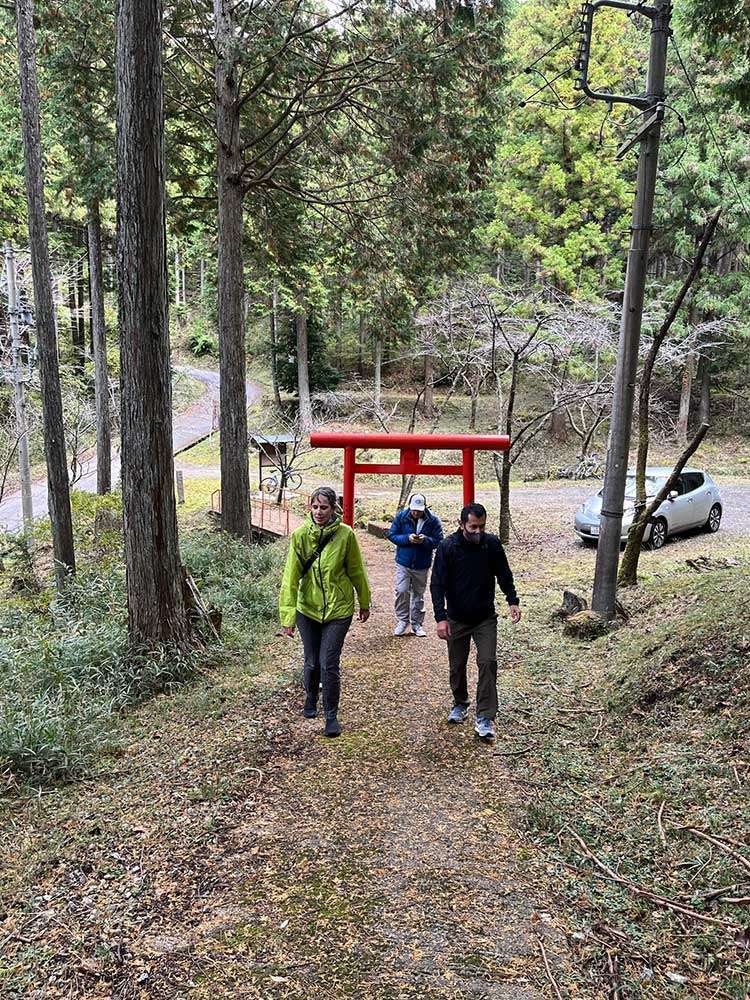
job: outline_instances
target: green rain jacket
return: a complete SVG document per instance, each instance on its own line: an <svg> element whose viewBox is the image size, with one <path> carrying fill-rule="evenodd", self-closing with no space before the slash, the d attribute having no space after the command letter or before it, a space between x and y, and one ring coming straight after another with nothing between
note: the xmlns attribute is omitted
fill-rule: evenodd
<svg viewBox="0 0 750 1000"><path fill-rule="evenodd" d="M281 626L295 625L297 611L320 623L347 617L354 614L354 591L356 590L360 608L369 610L371 603L371 592L361 552L353 530L338 518L321 529L316 525L309 514L303 524L293 532L283 575L279 601ZM305 561L317 550L322 533L324 537L332 536L318 555L305 576L300 578Z"/></svg>

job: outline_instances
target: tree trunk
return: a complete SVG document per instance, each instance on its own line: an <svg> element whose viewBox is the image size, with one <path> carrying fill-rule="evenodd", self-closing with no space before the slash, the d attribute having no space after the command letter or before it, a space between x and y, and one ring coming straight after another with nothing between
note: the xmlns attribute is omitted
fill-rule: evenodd
<svg viewBox="0 0 750 1000"><path fill-rule="evenodd" d="M360 376L363 376L364 366L364 348L366 336L366 326L364 314L360 312L359 316L358 339L358 372Z"/></svg>
<svg viewBox="0 0 750 1000"><path fill-rule="evenodd" d="M500 494L500 507L498 537L503 544L507 544L510 537L510 485L511 465L509 451L505 450L502 455L502 459L494 458L496 473L498 479ZM500 464L499 474L497 468Z"/></svg>
<svg viewBox="0 0 750 1000"><path fill-rule="evenodd" d="M97 493L105 494L111 491L111 433L108 371L101 242L101 224L99 202L96 197L89 202L88 215L88 243L93 349L95 376L97 477Z"/></svg>
<svg viewBox="0 0 750 1000"><path fill-rule="evenodd" d="M33 0L17 0L16 6L22 125L28 210L28 225L31 250L38 352L42 400L44 439L48 481L48 507L51 521L55 572L58 588L62 588L67 574L75 573L75 560L58 361L57 342L44 201L44 186L36 63Z"/></svg>
<svg viewBox="0 0 750 1000"><path fill-rule="evenodd" d="M696 434L679 457L671 473L660 490L645 509L641 517L631 525L626 548L621 563L618 578L618 586L628 586L637 584L637 569L643 536L647 525L657 510L666 499L676 483L678 477L685 465L697 449L705 436L709 428L709 424L702 424ZM631 537L638 540L638 545L630 546Z"/></svg>
<svg viewBox="0 0 750 1000"><path fill-rule="evenodd" d="M634 520L630 527L618 577L618 585L623 586L634 586L637 582L637 571L643 539L649 518L646 513L647 500L645 479L650 435L650 399L652 376L658 353L691 287L702 267L706 250L714 234L721 213L719 209L707 224L690 271L686 276L680 289L661 326L655 335L643 364L639 394L638 419L638 447L636 463L636 491Z"/></svg>
<svg viewBox="0 0 750 1000"><path fill-rule="evenodd" d="M298 306L294 316L297 351L297 376L299 409L301 429L304 434L309 434L313 428L313 419L310 392L308 354L307 317L306 311Z"/></svg>
<svg viewBox="0 0 750 1000"><path fill-rule="evenodd" d="M277 327L277 291L275 282L272 293L269 297L269 333L272 381L274 400L277 409L281 409L281 401L278 374L278 350Z"/></svg>
<svg viewBox="0 0 750 1000"><path fill-rule="evenodd" d="M85 292L85 288L86 284L83 258L81 257L78 262L77 269L77 308L76 315L78 327L77 345L80 369L83 372L86 356L86 337L85 304L86 299Z"/></svg>
<svg viewBox="0 0 750 1000"><path fill-rule="evenodd" d="M175 306L179 307L181 303L181 256L180 254L179 245L175 246L174 259L174 273L175 295Z"/></svg>
<svg viewBox="0 0 750 1000"><path fill-rule="evenodd" d="M504 545L509 541L510 533L510 476L512 463L509 449L503 452L501 461L496 455L493 460L500 493L500 506L498 536ZM498 428L500 433L504 433L512 438L512 432L518 373L519 358L515 355L511 367L511 378L505 410L504 428L503 430L502 397L502 392L500 380L496 374L496 387L498 403Z"/></svg>
<svg viewBox="0 0 750 1000"><path fill-rule="evenodd" d="M161 0L120 0L117 18L116 53L117 94L118 297L121 356L121 428L125 555L130 643L137 648L161 643L187 645L188 630L182 593L175 501L172 429L167 250L166 242L163 143L164 139Z"/></svg>
<svg viewBox="0 0 750 1000"><path fill-rule="evenodd" d="M374 405L379 408L381 404L382 388L382 363L383 343L381 335L376 333L374 337L373 351L374 355Z"/></svg>
<svg viewBox="0 0 750 1000"><path fill-rule="evenodd" d="M79 330L77 316L77 291L76 280L72 272L68 277L68 317L70 332L71 348L74 366L79 373L81 369L81 362L79 338Z"/></svg>
<svg viewBox="0 0 750 1000"><path fill-rule="evenodd" d="M434 414L434 392L433 388L434 382L434 356L427 354L424 359L424 381L423 412L426 418L431 418Z"/></svg>
<svg viewBox="0 0 750 1000"><path fill-rule="evenodd" d="M568 436L567 419L567 415L564 407L559 407L553 411L550 417L549 435L554 442L561 443L565 442Z"/></svg>
<svg viewBox="0 0 750 1000"><path fill-rule="evenodd" d="M711 359L705 355L701 355L698 370L699 392L700 390L698 414L698 425L710 423L711 397L710 399L711 376Z"/></svg>
<svg viewBox="0 0 750 1000"><path fill-rule="evenodd" d="M334 331L337 357L341 359L343 347L343 294L340 280L337 285L334 303Z"/></svg>
<svg viewBox="0 0 750 1000"><path fill-rule="evenodd" d="M246 354L243 315L244 278L243 273L243 196L241 185L240 109L234 33L230 14L226 13L224 0L214 0L214 11L217 55L216 70L217 175L218 197L218 320L220 375L220 441L222 526L225 531L249 542L251 537L247 408L246 399Z"/></svg>
<svg viewBox="0 0 750 1000"><path fill-rule="evenodd" d="M693 372L693 358L690 354L686 360L683 373L677 427L676 431L678 443L683 444L687 444L688 425L692 390Z"/></svg>

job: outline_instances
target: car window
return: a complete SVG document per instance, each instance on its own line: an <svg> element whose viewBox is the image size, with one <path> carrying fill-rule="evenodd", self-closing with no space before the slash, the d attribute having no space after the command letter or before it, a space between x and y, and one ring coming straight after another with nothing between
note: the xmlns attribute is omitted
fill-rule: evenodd
<svg viewBox="0 0 750 1000"><path fill-rule="evenodd" d="M665 483L665 477L646 476L645 480L646 492L647 497L654 497ZM626 481L625 494L625 499L635 499L636 493L636 484L635 477L628 476Z"/></svg>
<svg viewBox="0 0 750 1000"><path fill-rule="evenodd" d="M691 492L698 489L704 485L704 477L702 473L685 473L682 477L684 481L685 492Z"/></svg>
<svg viewBox="0 0 750 1000"><path fill-rule="evenodd" d="M676 492L679 495L683 495L685 491L684 476L679 476L676 481L672 487L672 490Z"/></svg>

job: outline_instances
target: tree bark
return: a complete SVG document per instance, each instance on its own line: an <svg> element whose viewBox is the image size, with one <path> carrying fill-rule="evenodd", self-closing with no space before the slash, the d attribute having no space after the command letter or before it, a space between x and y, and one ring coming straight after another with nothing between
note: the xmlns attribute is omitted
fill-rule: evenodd
<svg viewBox="0 0 750 1000"><path fill-rule="evenodd" d="M28 211L28 224L31 249L38 351L43 413L43 426L48 482L48 506L51 522L56 581L59 589L63 587L67 575L75 572L75 560L58 361L57 342L44 199L44 185L36 62L33 0L17 0L16 7L22 126Z"/></svg>
<svg viewBox="0 0 750 1000"><path fill-rule="evenodd" d="M500 506L498 536L503 544L507 544L510 536L510 478L512 462L509 448L502 455L502 459L494 458L494 465L500 491ZM511 378L507 400L503 433L511 436L512 432L518 373L519 358L515 355L511 367ZM497 378L498 402L501 397L500 383ZM502 426L502 414L498 411L498 423Z"/></svg>
<svg viewBox="0 0 750 1000"><path fill-rule="evenodd" d="M78 361L81 373L83 373L86 356L86 337L85 304L86 299L85 292L86 284L83 257L78 259L77 270L77 306L76 315L78 327L77 341Z"/></svg>
<svg viewBox="0 0 750 1000"><path fill-rule="evenodd" d="M309 434L313 428L313 418L310 393L308 354L307 317L305 309L298 306L294 316L297 351L297 370L298 398L301 430L305 434Z"/></svg>
<svg viewBox="0 0 750 1000"><path fill-rule="evenodd" d="M343 347L343 293L341 283L341 279L339 279L336 289L334 301L334 327L337 356L341 359Z"/></svg>
<svg viewBox="0 0 750 1000"><path fill-rule="evenodd" d="M431 418L434 414L434 356L427 354L424 359L424 381L423 412L426 418Z"/></svg>
<svg viewBox="0 0 750 1000"><path fill-rule="evenodd" d="M71 345L74 366L79 375L82 371L81 350L81 345L79 339L79 327L77 315L78 306L77 279L72 273L68 277L68 315Z"/></svg>
<svg viewBox="0 0 750 1000"><path fill-rule="evenodd" d="M98 198L92 198L88 208L88 246L93 348L95 375L96 435L97 469L97 493L104 494L111 492L111 433L108 365L101 244L101 218Z"/></svg>
<svg viewBox="0 0 750 1000"><path fill-rule="evenodd" d="M699 425L710 423L711 399L710 391L711 383L711 358L704 354L700 358L698 370L698 376L700 396L699 397L698 420Z"/></svg>
<svg viewBox="0 0 750 1000"><path fill-rule="evenodd" d="M181 303L181 289L182 285L181 280L181 259L179 245L176 245L174 253L174 273L175 295L175 306L179 307Z"/></svg>
<svg viewBox="0 0 750 1000"><path fill-rule="evenodd" d="M364 368L364 349L366 334L366 326L364 314L361 311L359 315L358 336L358 372L361 378L363 376Z"/></svg>
<svg viewBox="0 0 750 1000"><path fill-rule="evenodd" d="M220 444L222 527L226 531L249 542L251 537L249 479L248 431L246 393L246 353L243 314L244 277L243 272L243 195L241 187L240 101L238 87L236 43L230 14L225 11L225 0L213 0L217 56L215 75L216 97L218 215L218 315L220 382Z"/></svg>
<svg viewBox="0 0 750 1000"><path fill-rule="evenodd" d="M169 291L165 218L163 85L162 68L162 12L160 0L120 0L117 17L116 54L117 93L118 297L121 352L121 422L124 529L130 643L136 647L168 644L187 645L188 630L182 593L174 485L168 304Z"/></svg>
<svg viewBox="0 0 750 1000"><path fill-rule="evenodd" d="M557 443L562 443L566 441L568 436L567 419L567 415L564 407L558 407L550 414L550 422L549 433L552 440Z"/></svg>
<svg viewBox="0 0 750 1000"><path fill-rule="evenodd" d="M375 406L380 408L382 393L382 367L383 343L381 335L377 333L374 336L373 350L374 358L374 369L373 373L374 381L374 386L373 393Z"/></svg>
<svg viewBox="0 0 750 1000"><path fill-rule="evenodd" d="M683 372L680 397L679 412L676 431L678 443L687 444L688 426L692 391L693 371L693 358L691 354L686 360Z"/></svg>
<svg viewBox="0 0 750 1000"><path fill-rule="evenodd" d="M274 400L277 409L281 409L281 401L278 374L278 347L277 324L277 313L278 299L276 286L274 282L273 290L269 298L269 331L272 381Z"/></svg>

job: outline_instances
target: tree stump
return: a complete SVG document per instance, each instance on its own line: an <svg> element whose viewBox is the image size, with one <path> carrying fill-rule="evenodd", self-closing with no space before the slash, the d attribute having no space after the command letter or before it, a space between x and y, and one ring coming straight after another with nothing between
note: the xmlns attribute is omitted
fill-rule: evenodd
<svg viewBox="0 0 750 1000"><path fill-rule="evenodd" d="M563 631L568 637L584 640L592 640L605 634L609 628L605 619L595 612L588 610L583 610L571 616L564 622Z"/></svg>

